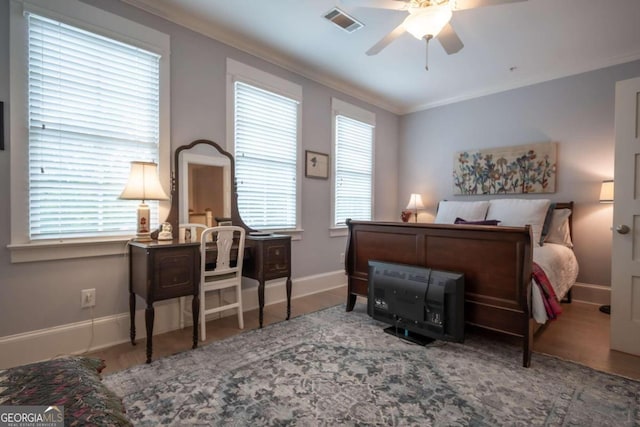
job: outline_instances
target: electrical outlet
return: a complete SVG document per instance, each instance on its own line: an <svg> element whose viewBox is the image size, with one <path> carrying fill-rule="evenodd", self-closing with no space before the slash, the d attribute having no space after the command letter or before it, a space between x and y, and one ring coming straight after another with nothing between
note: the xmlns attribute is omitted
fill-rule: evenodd
<svg viewBox="0 0 640 427"><path fill-rule="evenodd" d="M87 308L92 307L96 305L96 290L94 289L85 289L81 291L81 308Z"/></svg>
<svg viewBox="0 0 640 427"><path fill-rule="evenodd" d="M345 253L340 253L340 263L344 263L345 259Z"/></svg>

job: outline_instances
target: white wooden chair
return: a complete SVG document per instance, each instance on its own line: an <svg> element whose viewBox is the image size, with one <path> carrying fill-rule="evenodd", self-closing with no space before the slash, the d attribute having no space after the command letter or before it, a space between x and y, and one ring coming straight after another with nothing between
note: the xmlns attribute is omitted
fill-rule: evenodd
<svg viewBox="0 0 640 427"><path fill-rule="evenodd" d="M185 242L196 242L200 241L200 237L203 232L209 227L203 223L184 223L179 225L179 237L182 241L183 238Z"/></svg>
<svg viewBox="0 0 640 427"><path fill-rule="evenodd" d="M200 305L200 337L202 341L206 340L206 315L220 312L235 308L237 312L239 328L244 329L242 299L242 270L245 241L245 230L237 226L218 226L205 229L200 236L201 246ZM206 259L207 245L215 245L217 249L217 258L214 268L207 268ZM206 308L206 293L215 290L220 292L220 301L216 307ZM235 300L231 302L224 301L224 289L234 288L235 292ZM235 261L231 258L233 248L234 252L237 247L237 254Z"/></svg>

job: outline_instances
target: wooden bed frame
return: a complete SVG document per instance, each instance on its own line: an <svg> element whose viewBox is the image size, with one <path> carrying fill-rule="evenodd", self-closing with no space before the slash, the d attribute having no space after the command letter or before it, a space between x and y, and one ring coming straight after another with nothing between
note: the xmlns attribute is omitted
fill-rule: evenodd
<svg viewBox="0 0 640 427"><path fill-rule="evenodd" d="M533 338L536 326L531 314L531 279L533 259L532 239L530 226L517 227L357 221L347 221L349 233L345 261L345 265L348 281L347 311L353 310L357 296L367 296L368 286L368 260L374 260L422 266L430 268L465 273L465 320L468 324L521 338L523 345L523 367L530 367ZM557 209L573 209L573 202L555 204Z"/></svg>

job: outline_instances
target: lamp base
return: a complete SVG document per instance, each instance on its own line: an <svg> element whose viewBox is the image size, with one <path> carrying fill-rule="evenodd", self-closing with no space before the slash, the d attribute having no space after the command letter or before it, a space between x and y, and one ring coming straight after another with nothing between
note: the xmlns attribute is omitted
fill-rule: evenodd
<svg viewBox="0 0 640 427"><path fill-rule="evenodd" d="M149 242L153 240L151 237L150 233L137 233L135 239L134 237L134 241L141 242Z"/></svg>
<svg viewBox="0 0 640 427"><path fill-rule="evenodd" d="M149 227L150 219L150 210L148 205L144 201L138 206L137 213L137 231L135 241L142 242L148 242L152 241Z"/></svg>

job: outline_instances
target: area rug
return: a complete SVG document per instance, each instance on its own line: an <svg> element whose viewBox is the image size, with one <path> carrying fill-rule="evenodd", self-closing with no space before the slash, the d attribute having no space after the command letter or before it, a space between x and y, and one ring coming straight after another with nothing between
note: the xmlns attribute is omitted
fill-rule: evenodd
<svg viewBox="0 0 640 427"><path fill-rule="evenodd" d="M383 332L383 325L367 316L365 306L359 303L353 312L345 312L344 306L338 306L251 331L193 350L109 375L103 380L111 390L122 397L129 417L138 425L220 425L257 426L266 425L331 426L342 425L489 426L503 425L518 426L640 426L640 382L595 371L586 367L534 353L530 369L521 367L521 348L479 336L467 336L463 344L435 342L426 346L411 344Z"/></svg>

